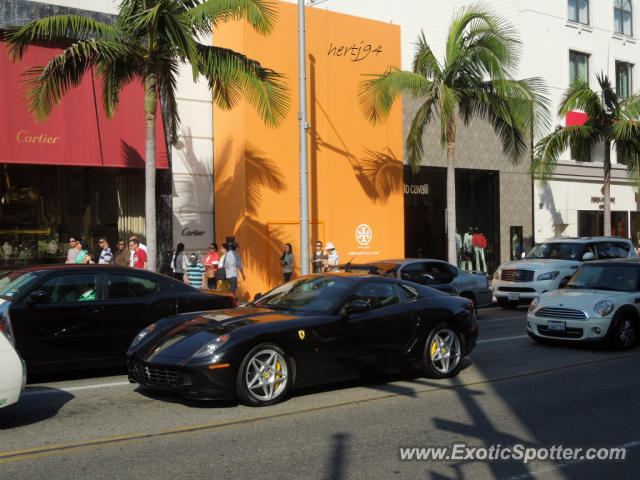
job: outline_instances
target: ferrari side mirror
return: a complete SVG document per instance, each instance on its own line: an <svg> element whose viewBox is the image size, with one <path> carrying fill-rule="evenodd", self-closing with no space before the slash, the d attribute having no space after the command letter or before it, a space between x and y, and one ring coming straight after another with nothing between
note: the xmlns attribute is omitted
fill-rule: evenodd
<svg viewBox="0 0 640 480"><path fill-rule="evenodd" d="M344 307L343 312L345 316L355 313L363 312L368 310L371 308L369 303L367 301L360 299L356 299L351 302Z"/></svg>

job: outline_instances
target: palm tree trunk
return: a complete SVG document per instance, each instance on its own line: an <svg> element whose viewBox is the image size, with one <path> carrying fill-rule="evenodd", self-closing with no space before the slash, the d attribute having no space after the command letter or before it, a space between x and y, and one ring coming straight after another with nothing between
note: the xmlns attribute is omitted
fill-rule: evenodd
<svg viewBox="0 0 640 480"><path fill-rule="evenodd" d="M447 158L447 251L448 262L457 266L456 243L455 237L456 231L456 203L455 180L455 165L454 160L455 142L447 142L446 146Z"/></svg>
<svg viewBox="0 0 640 480"><path fill-rule="evenodd" d="M610 236L612 232L611 227L611 213L610 192L611 170L610 155L611 147L610 142L605 142L604 174L603 195L603 214L604 236Z"/></svg>
<svg viewBox="0 0 640 480"><path fill-rule="evenodd" d="M156 113L157 103L156 80L155 74L149 74L145 80L145 121L146 125L145 164L145 231L147 250L147 270L156 271L156 259L157 255L156 238L156 164Z"/></svg>

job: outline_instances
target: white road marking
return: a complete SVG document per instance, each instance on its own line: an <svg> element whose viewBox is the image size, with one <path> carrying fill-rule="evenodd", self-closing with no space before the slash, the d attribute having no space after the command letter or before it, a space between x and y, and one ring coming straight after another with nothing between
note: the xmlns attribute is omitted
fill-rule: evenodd
<svg viewBox="0 0 640 480"><path fill-rule="evenodd" d="M484 340L480 340L476 342L478 344L495 342L504 341L514 340L516 339L529 338L529 336L527 335L518 335L520 336L503 337L491 339Z"/></svg>
<svg viewBox="0 0 640 480"><path fill-rule="evenodd" d="M128 381L126 382L118 382L98 384L78 386L74 387L62 388L51 387L44 385L40 385L27 388L21 395L22 396L49 394L64 392L68 392L113 387L127 385L133 385ZM29 388L33 388L35 390L30 390Z"/></svg>
<svg viewBox="0 0 640 480"><path fill-rule="evenodd" d="M481 318L478 318L478 323L481 324L491 323L504 321L525 320L526 320L526 316L519 316L515 317L508 317L496 319L493 319L485 320Z"/></svg>

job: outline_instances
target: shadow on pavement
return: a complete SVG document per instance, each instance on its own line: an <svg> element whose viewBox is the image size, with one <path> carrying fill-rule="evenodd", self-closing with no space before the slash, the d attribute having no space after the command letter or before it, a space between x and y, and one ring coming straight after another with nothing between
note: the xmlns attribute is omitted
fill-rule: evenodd
<svg viewBox="0 0 640 480"><path fill-rule="evenodd" d="M0 430L15 428L37 423L55 416L66 403L72 400L75 396L68 392L54 388L42 387L27 387L22 393L17 403L6 408L0 409ZM46 401L42 400L46 394Z"/></svg>

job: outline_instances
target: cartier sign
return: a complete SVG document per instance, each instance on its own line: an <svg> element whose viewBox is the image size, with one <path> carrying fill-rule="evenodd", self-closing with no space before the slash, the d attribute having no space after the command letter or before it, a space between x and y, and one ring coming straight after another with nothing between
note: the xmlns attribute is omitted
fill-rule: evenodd
<svg viewBox="0 0 640 480"><path fill-rule="evenodd" d="M37 134L32 133L27 130L19 130L16 135L16 139L17 143L38 144L53 144L57 143L60 139L59 135L54 137L45 133Z"/></svg>
<svg viewBox="0 0 640 480"><path fill-rule="evenodd" d="M203 230L194 229L192 230L187 227L185 227L182 231L181 233L183 237L198 236L203 236L206 232Z"/></svg>

